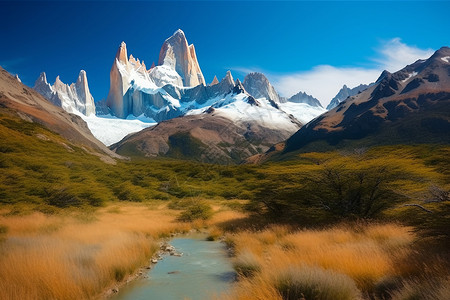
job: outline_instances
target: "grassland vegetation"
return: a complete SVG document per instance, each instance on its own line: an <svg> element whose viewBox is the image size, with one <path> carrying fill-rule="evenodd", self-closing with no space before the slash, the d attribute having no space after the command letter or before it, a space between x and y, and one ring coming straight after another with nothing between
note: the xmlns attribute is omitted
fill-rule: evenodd
<svg viewBox="0 0 450 300"><path fill-rule="evenodd" d="M104 163L98 157L40 126L9 115L0 115L0 279L0 298L23 299L78 299L95 297L101 290L126 278L149 259L155 251L158 239L176 231L208 227L211 241L223 238L232 249L235 256L233 262L240 279L232 293L232 299L326 299L330 294L341 295L339 299L448 299L450 220L450 148L442 145L402 145L377 147L349 152L302 153L289 161L252 165L227 166L166 159L119 161L114 165Z"/></svg>

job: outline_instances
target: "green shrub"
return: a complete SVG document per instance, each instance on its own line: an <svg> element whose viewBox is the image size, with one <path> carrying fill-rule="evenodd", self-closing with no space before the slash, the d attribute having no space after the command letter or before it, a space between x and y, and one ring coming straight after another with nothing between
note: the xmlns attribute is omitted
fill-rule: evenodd
<svg viewBox="0 0 450 300"><path fill-rule="evenodd" d="M205 220L209 219L212 215L212 208L207 204L202 202L198 202L198 203L193 204L188 207L180 214L179 219L181 221L186 222L190 222L196 220Z"/></svg>
<svg viewBox="0 0 450 300"><path fill-rule="evenodd" d="M100 207L104 205L105 201L102 197L91 191L86 191L80 194L80 198L81 198L86 201L89 205L96 207Z"/></svg>
<svg viewBox="0 0 450 300"><path fill-rule="evenodd" d="M351 278L346 275L317 267L302 266L298 267L291 266L278 272L273 280L276 288L281 295L283 300L313 299L328 300L349 300L361 298L360 292L357 288L355 283Z"/></svg>
<svg viewBox="0 0 450 300"><path fill-rule="evenodd" d="M79 206L83 203L82 202L79 197L78 198L76 194L64 187L60 188L51 190L47 190L47 195L46 200L49 205L55 206L60 208L64 208L74 206Z"/></svg>
<svg viewBox="0 0 450 300"><path fill-rule="evenodd" d="M144 197L136 191L138 187L134 186L131 182L123 182L123 183L119 185L114 188L114 193L119 200L125 201L138 202L142 202L144 199Z"/></svg>

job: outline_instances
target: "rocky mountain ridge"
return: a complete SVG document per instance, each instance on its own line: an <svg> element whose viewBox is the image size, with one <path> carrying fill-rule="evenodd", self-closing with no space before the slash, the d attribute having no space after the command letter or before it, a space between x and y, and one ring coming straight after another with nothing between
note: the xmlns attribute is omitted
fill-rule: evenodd
<svg viewBox="0 0 450 300"><path fill-rule="evenodd" d="M363 144L366 148L372 145L406 143L450 143L450 116L450 47L442 47L426 60L419 60L395 73L384 71L374 85L360 93L349 98L336 107L310 122L287 140L284 153L320 146L324 149L328 146L341 147Z"/></svg>
<svg viewBox="0 0 450 300"><path fill-rule="evenodd" d="M53 104L43 97L41 93L24 85L2 68L0 68L0 113L8 115L13 115L20 118L24 123L31 122L40 124L49 130L58 134L67 142L63 145L68 151L72 151L69 144L73 144L82 147L86 152L97 155L106 162L111 163L115 163L114 158L122 158L110 150L92 135L85 122L77 115L69 113L62 108ZM42 80L42 85L38 86L49 91L52 86ZM45 80L45 73L40 76ZM40 137L42 140L46 137Z"/></svg>
<svg viewBox="0 0 450 300"><path fill-rule="evenodd" d="M86 72L81 70L76 82L69 85L62 82L58 75L53 85L48 83L45 72L42 72L36 81L33 88L48 100L55 105L61 107L66 111L72 113L80 113L87 116L96 114L94 99L90 92Z"/></svg>

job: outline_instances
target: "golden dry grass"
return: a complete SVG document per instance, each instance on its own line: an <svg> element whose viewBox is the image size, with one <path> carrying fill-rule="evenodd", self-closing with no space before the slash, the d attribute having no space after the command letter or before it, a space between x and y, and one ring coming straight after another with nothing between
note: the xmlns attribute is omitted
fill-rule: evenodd
<svg viewBox="0 0 450 300"><path fill-rule="evenodd" d="M401 276L409 268L395 263L410 254L410 248L414 239L411 228L392 224L379 225L357 226L353 227L339 226L324 230L309 230L293 231L284 226L275 226L259 232L246 231L228 235L227 239L234 247L237 263L243 263L250 254L257 258L252 260L260 262L260 270L256 275L247 277L242 275L230 299L262 299L268 295L274 299L280 299L280 294L274 286L276 281L284 271L293 267L298 269L290 274L303 274L301 270L308 268L316 268L342 274L353 280L358 288L362 291L369 291L373 288L377 281L386 276Z"/></svg>
<svg viewBox="0 0 450 300"><path fill-rule="evenodd" d="M178 213L167 209L164 206L150 209L144 205L122 204L115 204L88 216L79 213L51 216L37 213L21 216L10 216L3 214L0 218L0 225L7 229L0 240L0 299L85 299L98 297L101 292L125 278L147 263L149 259L158 249L157 239L172 232L186 231L191 228L189 224L174 222Z"/></svg>

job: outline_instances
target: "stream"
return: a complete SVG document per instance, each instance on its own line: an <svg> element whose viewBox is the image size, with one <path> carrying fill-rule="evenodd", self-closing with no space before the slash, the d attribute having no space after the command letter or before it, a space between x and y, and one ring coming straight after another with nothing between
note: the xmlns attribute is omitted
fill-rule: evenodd
<svg viewBox="0 0 450 300"><path fill-rule="evenodd" d="M119 293L110 298L116 300L136 300L140 299L153 300L182 300L186 299L197 300L208 300L228 291L235 279L235 274L225 248L224 244L216 241L205 241L206 235L190 235L182 237L171 239L170 244L175 247L176 251L184 254L180 257L176 256L164 255L162 259L144 276L132 282L120 289Z"/></svg>

